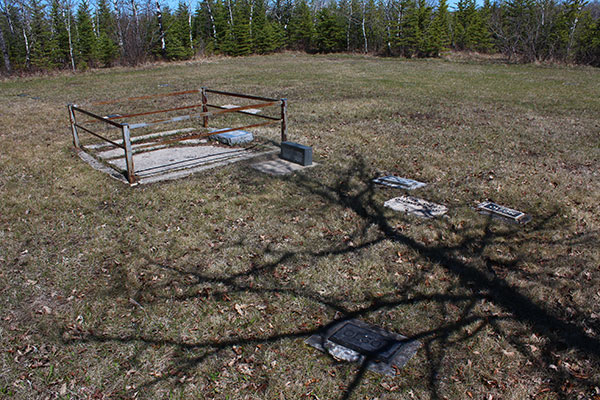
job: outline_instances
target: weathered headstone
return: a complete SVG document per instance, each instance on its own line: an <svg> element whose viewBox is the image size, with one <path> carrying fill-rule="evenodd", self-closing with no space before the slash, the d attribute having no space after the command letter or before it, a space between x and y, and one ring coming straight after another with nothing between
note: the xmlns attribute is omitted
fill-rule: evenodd
<svg viewBox="0 0 600 400"><path fill-rule="evenodd" d="M384 206L393 209L393 210L425 218L432 218L440 216L444 214L448 211L448 207L410 196L401 196L389 200L384 203Z"/></svg>
<svg viewBox="0 0 600 400"><path fill-rule="evenodd" d="M280 157L286 160L299 164L303 166L308 166L312 164L312 160L313 156L312 147L307 146L292 142L285 141L281 143L281 152Z"/></svg>
<svg viewBox="0 0 600 400"><path fill-rule="evenodd" d="M389 176L380 177L373 179L374 183L394 188L399 188L408 190L412 190L426 186L426 183L421 182L414 180L406 178L399 177L391 175L387 175Z"/></svg>
<svg viewBox="0 0 600 400"><path fill-rule="evenodd" d="M305 342L319 350L329 354L336 359L362 364L367 362L367 368L375 372L393 376L397 369L403 367L415 354L421 344L417 341L409 339L404 336L358 320L354 319L337 323L322 334L311 335Z"/></svg>
<svg viewBox="0 0 600 400"><path fill-rule="evenodd" d="M492 202L483 202L478 205L477 209L480 213L488 215L512 222L522 224L524 224L531 221L531 217L523 212L517 210L502 206Z"/></svg>

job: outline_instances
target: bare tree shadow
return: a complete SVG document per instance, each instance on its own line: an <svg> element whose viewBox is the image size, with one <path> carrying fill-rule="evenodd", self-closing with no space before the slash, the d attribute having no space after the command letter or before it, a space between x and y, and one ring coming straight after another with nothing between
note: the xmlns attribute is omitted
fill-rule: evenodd
<svg viewBox="0 0 600 400"><path fill-rule="evenodd" d="M442 315L449 306L460 309L460 318L406 336L411 340L421 340L428 371L427 384L432 399L440 399L440 373L447 349L475 337L488 328L505 337L522 354L536 364L546 367L553 364L553 353L567 349L575 351L598 365L600 358L600 341L589 333L577 322L585 318L579 310L569 316L559 314L547 307L541 299L532 298L508 282L502 271L513 271L528 258L526 253L507 260L491 259L485 250L498 241L509 242L516 246L526 239L517 226L500 230L492 229L496 222L489 219L483 222L483 231L458 227L445 220L439 221L440 229L454 233L462 239L456 244L422 243L391 225L388 210L384 209L371 182L371 172L359 159L333 184L325 184L302 175L292 178L294 183L306 193L321 199L329 207L343 207L355 213L361 219L351 237L359 243L314 250L301 247L287 252L265 248L255 258L269 261L253 261L240 271L228 274L207 273L194 268L181 268L171 260L158 260L147 254L134 254L149 266L166 271L172 277L161 285L142 288L141 296L134 300L142 304L169 301L181 302L201 296L223 297L238 294L274 294L298 297L336 313L335 317L317 327L296 327L270 334L260 334L192 342L164 338L160 333L111 335L98 330L83 333L66 340L70 343L94 342L141 343L148 345L169 345L181 350L181 355L167 374L148 380L130 392L141 390L184 373L233 346L273 344L288 339L297 339L324 332L337 323L354 318L367 318L380 311L428 303L437 304ZM378 296L363 294L359 301L349 305L344 296L325 296L312 287L282 282L273 274L278 267L287 265L301 258L314 261L332 255L354 255L383 241L409 247L420 262L438 266L455 278L457 283L439 293L427 294L414 290L427 279L424 271L416 271L413 276L397 286L396 292ZM502 321L516 322L547 341L539 356L535 356L519 337L503 330ZM583 390L599 384L585 377L569 378L561 370L549 370L548 375L557 393L564 393L562 386L568 379ZM352 379L341 392L340 399L351 399L368 371L364 364L358 367ZM526 228L530 232L544 231L553 220L554 214L539 217ZM165 295L176 279L184 279L188 289L185 293ZM502 310L495 313L483 313L476 310L476 304L483 299ZM359 241L373 225L377 228L377 237ZM595 240L596 236L572 238L573 243ZM226 246L243 248L246 244L241 241ZM261 285L252 282L251 277L262 277ZM523 274L523 278L535 280L540 276ZM208 294L197 289L211 287Z"/></svg>

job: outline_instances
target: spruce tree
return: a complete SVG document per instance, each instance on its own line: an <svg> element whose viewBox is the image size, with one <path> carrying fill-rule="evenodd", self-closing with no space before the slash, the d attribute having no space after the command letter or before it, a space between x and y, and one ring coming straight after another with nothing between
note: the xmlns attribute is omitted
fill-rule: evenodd
<svg viewBox="0 0 600 400"><path fill-rule="evenodd" d="M50 48L50 56L52 64L60 68L64 68L68 66L70 60L69 43L69 35L63 14L63 10L58 0L52 0L51 5L50 17L51 31L51 37L49 46Z"/></svg>
<svg viewBox="0 0 600 400"><path fill-rule="evenodd" d="M95 65L97 58L97 40L94 32L92 20L87 0L82 0L78 8L76 18L76 30L77 34L76 43L76 51L77 55L76 60L78 67L83 68L87 68Z"/></svg>
<svg viewBox="0 0 600 400"><path fill-rule="evenodd" d="M226 0L217 0L214 5L214 16L217 35L217 43L216 50L221 53L230 55L234 53L235 49L235 38L233 32L233 25L228 14L228 8L225 3Z"/></svg>
<svg viewBox="0 0 600 400"><path fill-rule="evenodd" d="M433 43L431 43L431 37L427 33L429 29L431 23L432 11L431 7L427 4L426 0L418 0L416 9L417 15L418 31L419 33L417 49L417 55L422 57L424 56L428 56L431 54Z"/></svg>
<svg viewBox="0 0 600 400"><path fill-rule="evenodd" d="M116 22L114 16L110 10L106 0L98 0L97 11L96 10L98 24L97 28L98 34L98 38L97 42L98 50L97 54L100 61L104 66L110 66L118 56L119 52L119 49L114 37L116 33Z"/></svg>
<svg viewBox="0 0 600 400"><path fill-rule="evenodd" d="M516 55L528 61L535 61L538 57L538 49L535 44L535 38L537 29L536 18L536 5L535 0L507 0L503 8L502 29L504 38L504 51L510 58Z"/></svg>
<svg viewBox="0 0 600 400"><path fill-rule="evenodd" d="M172 60L179 60L188 59L193 56L193 50L191 47L189 39L189 26L188 22L189 12L187 4L180 1L174 15L164 15L167 28L165 33L166 49L166 58Z"/></svg>
<svg viewBox="0 0 600 400"><path fill-rule="evenodd" d="M31 50L31 64L34 68L43 70L52 69L54 65L51 58L50 34L50 30L44 11L45 6L37 0L31 0L30 6L31 12L31 42L30 46Z"/></svg>
<svg viewBox="0 0 600 400"><path fill-rule="evenodd" d="M294 7L289 26L290 45L294 48L306 51L310 51L312 48L316 32L314 26L311 12L306 0L299 0Z"/></svg>
<svg viewBox="0 0 600 400"><path fill-rule="evenodd" d="M419 26L419 13L414 0L402 0L400 4L402 14L402 18L399 24L396 44L401 55L409 58L416 54L421 41L422 33Z"/></svg>
<svg viewBox="0 0 600 400"><path fill-rule="evenodd" d="M344 25L343 21L329 6L320 10L317 15L316 32L315 41L318 50L322 52L331 52L343 50L345 43L345 38Z"/></svg>
<svg viewBox="0 0 600 400"><path fill-rule="evenodd" d="M580 22L581 30L580 34L576 38L574 53L575 60L579 62L589 64L600 68L600 18L595 20L592 19L589 13L585 13L582 17Z"/></svg>
<svg viewBox="0 0 600 400"><path fill-rule="evenodd" d="M271 28L267 20L265 0L254 0L254 4L252 12L252 30L251 34L252 50L255 53L263 54L273 50L274 44L271 42L273 38Z"/></svg>
<svg viewBox="0 0 600 400"><path fill-rule="evenodd" d="M432 51L436 56L441 51L449 47L451 43L450 24L450 14L448 10L448 6L446 0L440 0L434 16L430 29L431 34L434 38L432 41Z"/></svg>
<svg viewBox="0 0 600 400"><path fill-rule="evenodd" d="M238 0L235 5L234 10L234 14L233 35L234 39L233 48L231 54L235 56L245 56L252 53L252 39L249 22L250 10L249 4L241 0Z"/></svg>

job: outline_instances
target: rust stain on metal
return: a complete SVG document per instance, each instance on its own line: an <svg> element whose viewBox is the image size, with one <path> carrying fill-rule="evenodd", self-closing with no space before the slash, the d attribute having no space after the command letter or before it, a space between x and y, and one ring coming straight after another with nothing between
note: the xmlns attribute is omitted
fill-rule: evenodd
<svg viewBox="0 0 600 400"><path fill-rule="evenodd" d="M130 184L136 184L136 178L133 161L133 153L131 131L137 128L145 128L164 123L179 122L202 118L202 128L209 128L209 117L230 113L241 113L249 117L254 117L268 120L269 121L220 130L218 133L225 133L240 130L276 124L281 124L281 135L282 141L287 141L287 100L270 98L203 88L198 89L151 95L124 98L91 103L91 105L104 105L142 100L201 93L201 103L177 107L118 115L114 115L103 117L74 105L68 105L70 123L73 136L73 143L76 148L80 148L79 129L112 145L124 150L126 161L126 175ZM258 101L262 101L261 103L229 108L208 103L207 93ZM121 130L123 141L122 145L101 135L82 125L84 123L92 124L101 122ZM188 110L193 110L201 107L202 112L194 114L189 113L169 118L156 119L152 121L128 124L124 122L119 123L115 120ZM165 145L192 139L204 138L215 134L215 132L203 133L177 137L169 139L136 145L136 150L151 147ZM280 117L245 113L244 110L265 108L275 105L280 105ZM75 113L80 113L93 119L78 123ZM211 112L208 107L217 109Z"/></svg>

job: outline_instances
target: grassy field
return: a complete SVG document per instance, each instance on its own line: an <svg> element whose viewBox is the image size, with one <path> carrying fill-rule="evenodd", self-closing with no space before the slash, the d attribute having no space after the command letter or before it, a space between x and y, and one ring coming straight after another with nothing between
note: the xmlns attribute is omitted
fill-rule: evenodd
<svg viewBox="0 0 600 400"><path fill-rule="evenodd" d="M0 90L0 398L35 399L205 398L225 399L600 399L600 69L511 65L482 61L404 60L342 55L324 56L285 54L235 59L212 59L188 63L1 81ZM194 88L201 86L289 99L289 139L313 146L318 166L284 178L270 177L238 164L174 181L131 188L89 167L73 152L65 104ZM393 377L380 376L353 364L336 361L303 343L309 335L346 318L357 318L422 341L418 354ZM383 202L403 192L372 186L369 180L385 172L429 182L414 195L449 206L447 217L429 221L399 214L383 207ZM511 225L477 214L473 207L487 199L530 213L534 220L525 226Z"/></svg>

